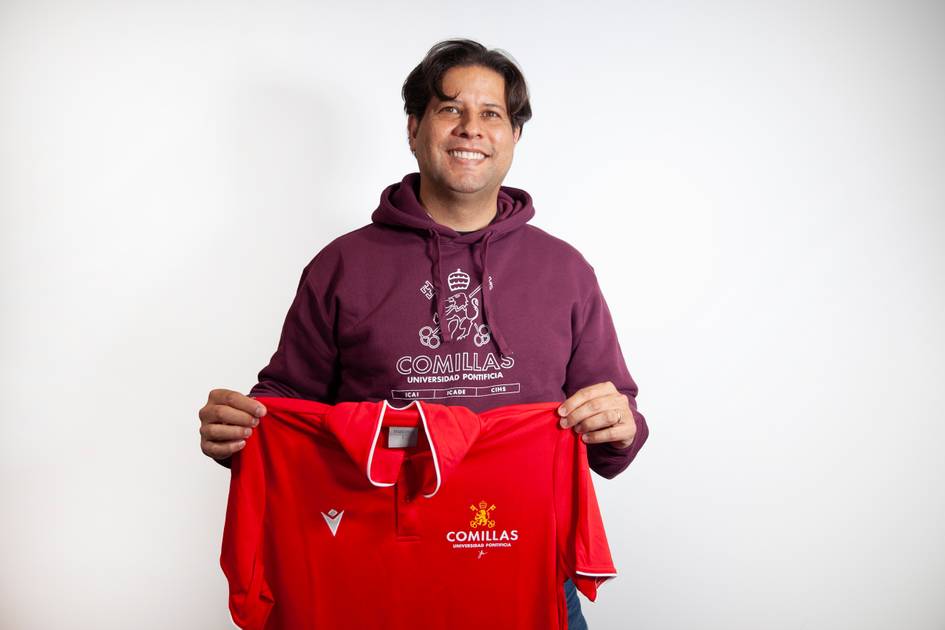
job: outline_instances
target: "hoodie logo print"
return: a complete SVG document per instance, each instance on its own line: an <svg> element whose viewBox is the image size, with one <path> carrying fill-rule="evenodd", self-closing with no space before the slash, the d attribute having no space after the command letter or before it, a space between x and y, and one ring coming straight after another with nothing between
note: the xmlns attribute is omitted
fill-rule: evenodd
<svg viewBox="0 0 945 630"><path fill-rule="evenodd" d="M327 514L323 512L321 514L329 528L333 537L335 537L342 518L345 511L338 512L336 509L331 509Z"/></svg>
<svg viewBox="0 0 945 630"><path fill-rule="evenodd" d="M485 323L485 310L492 306L490 290L499 283L488 273L482 275L482 284L471 288L470 275L458 268L434 288L435 278L424 280L417 290L428 303L417 309L420 321L410 327L402 342L412 349L396 357L390 400L418 400L457 399L520 394L522 383L505 381L509 371L514 368L515 358L491 350L488 344L495 341L494 330ZM416 347L418 337L423 350ZM432 322L428 319L432 310Z"/></svg>
<svg viewBox="0 0 945 630"><path fill-rule="evenodd" d="M467 294L466 290L470 284L470 276L458 268L447 279L449 288L452 293L446 300L444 308L448 329L453 339L459 340L466 339L473 333L473 341L477 348L489 343L491 336L487 325L475 323L480 315L479 300L477 296L482 289L481 285ZM435 350L441 343L441 329L438 314L434 313L432 326L423 326L418 332L420 343L424 346ZM432 298L432 290L428 298Z"/></svg>

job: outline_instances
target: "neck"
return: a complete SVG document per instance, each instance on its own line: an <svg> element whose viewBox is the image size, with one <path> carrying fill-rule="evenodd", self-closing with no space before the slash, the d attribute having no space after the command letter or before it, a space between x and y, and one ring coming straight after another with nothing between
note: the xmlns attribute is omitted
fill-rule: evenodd
<svg viewBox="0 0 945 630"><path fill-rule="evenodd" d="M459 232L476 231L490 224L497 212L497 203L498 189L491 194L486 196L457 193L444 195L429 187L425 186L425 179L421 177L419 199L421 204L436 222Z"/></svg>

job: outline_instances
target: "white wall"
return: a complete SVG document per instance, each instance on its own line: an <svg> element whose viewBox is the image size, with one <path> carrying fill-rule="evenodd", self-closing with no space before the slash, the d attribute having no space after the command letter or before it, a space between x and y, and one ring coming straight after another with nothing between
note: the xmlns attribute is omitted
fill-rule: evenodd
<svg viewBox="0 0 945 630"><path fill-rule="evenodd" d="M945 54L942 5L931 2L710 2L595 5L485 2L267 3L191 2L6 2L0 5L0 377L4 386L0 470L0 627L22 629L229 628L225 582L217 564L229 473L200 454L196 414L212 386L247 390L273 351L302 267L327 240L367 222L382 188L412 169L399 93L403 78L436 40L463 35L509 50L523 66L533 94L534 118L527 126L507 182L534 194L538 225L575 244L597 268L651 427L651 440L627 474L598 488L620 576L586 610L592 629L937 629L945 626L945 493L942 489L945 387L945 238Z"/></svg>

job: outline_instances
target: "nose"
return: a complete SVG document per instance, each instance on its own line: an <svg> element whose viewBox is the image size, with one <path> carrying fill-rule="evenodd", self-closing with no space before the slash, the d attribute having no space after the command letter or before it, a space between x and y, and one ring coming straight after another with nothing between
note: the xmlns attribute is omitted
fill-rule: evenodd
<svg viewBox="0 0 945 630"><path fill-rule="evenodd" d="M463 113L455 132L462 137L481 137L480 119L477 112L466 109Z"/></svg>

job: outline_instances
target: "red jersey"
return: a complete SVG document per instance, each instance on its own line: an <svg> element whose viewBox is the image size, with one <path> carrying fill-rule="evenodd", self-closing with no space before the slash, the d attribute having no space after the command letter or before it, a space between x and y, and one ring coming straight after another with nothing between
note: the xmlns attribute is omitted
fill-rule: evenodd
<svg viewBox="0 0 945 630"><path fill-rule="evenodd" d="M352 628L480 630L484 625L506 629L567 628L567 612L561 584L568 577L593 602L600 582L616 576L588 468L585 447L573 430L558 428L557 403L511 405L477 414L466 408L414 402L399 409L384 402L324 404L298 399L258 397L268 411L243 449L234 456L221 559L230 590L230 610L236 625L247 630Z"/></svg>

